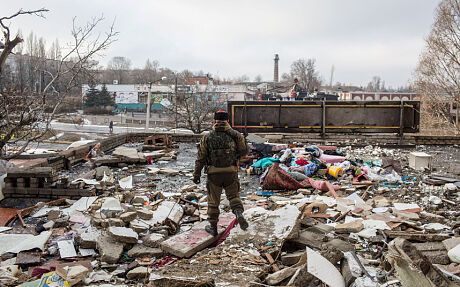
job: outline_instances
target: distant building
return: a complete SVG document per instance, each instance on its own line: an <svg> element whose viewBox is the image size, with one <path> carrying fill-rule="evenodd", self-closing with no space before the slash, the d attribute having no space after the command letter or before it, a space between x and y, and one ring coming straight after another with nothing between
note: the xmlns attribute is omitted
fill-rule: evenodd
<svg viewBox="0 0 460 287"><path fill-rule="evenodd" d="M416 93L389 92L370 92L357 91L353 92L339 92L339 100L356 101L398 101L405 100L403 101L414 100L420 100L420 96Z"/></svg>
<svg viewBox="0 0 460 287"><path fill-rule="evenodd" d="M131 85L105 84L108 91L113 97L118 110L139 111L145 111L148 91L148 85L145 84L141 85ZM152 97L151 108L152 111L161 111L164 107L162 103L164 99L171 101L174 93L174 87L162 85L152 85L151 92L151 99ZM86 84L82 86L82 96L84 97L90 86ZM96 85L95 89L101 90L103 85Z"/></svg>
<svg viewBox="0 0 460 287"><path fill-rule="evenodd" d="M251 90L245 85L213 85L206 76L209 84L182 84L177 86L177 91L178 95L189 94L193 94L196 98L221 103L222 107L226 107L227 101L236 101L253 100L255 92ZM139 111L145 111L147 101L148 89L148 85L144 84L140 85L110 84L106 84L107 89L114 99L118 110ZM174 101L175 91L174 85L152 85L151 96L152 100L151 111L160 111L164 109L163 104L167 104ZM90 86L86 84L82 86L82 96L84 97ZM96 89L100 90L103 85L97 85ZM192 77L196 79L201 77Z"/></svg>
<svg viewBox="0 0 460 287"><path fill-rule="evenodd" d="M205 76L197 76L187 77L185 80L185 84L188 85L207 85L212 84L213 79L207 75Z"/></svg>

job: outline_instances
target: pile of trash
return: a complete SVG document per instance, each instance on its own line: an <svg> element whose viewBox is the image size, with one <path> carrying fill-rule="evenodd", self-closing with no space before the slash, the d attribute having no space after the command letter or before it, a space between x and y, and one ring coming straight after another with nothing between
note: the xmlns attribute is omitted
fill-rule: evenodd
<svg viewBox="0 0 460 287"><path fill-rule="evenodd" d="M458 286L460 282L460 225L457 218L460 213L458 208L460 180L448 175L431 174L429 157L401 150L367 146L363 148L304 145L295 143L290 145L255 142L251 144L251 153L241 165L242 195L249 227L246 231L241 230L224 195L221 202L217 238L204 231L207 217L207 197L204 185L191 184L195 147L182 144L179 150L172 149L143 152L142 146L124 146L116 149L115 154L94 158L95 168L72 181L83 189L93 184L98 191L96 195L75 200L61 199L40 203L22 210L0 208L0 285L29 287L48 286L349 286L357 287L410 286ZM251 188L253 182L260 183L260 187ZM115 157L124 159L121 165Z"/></svg>

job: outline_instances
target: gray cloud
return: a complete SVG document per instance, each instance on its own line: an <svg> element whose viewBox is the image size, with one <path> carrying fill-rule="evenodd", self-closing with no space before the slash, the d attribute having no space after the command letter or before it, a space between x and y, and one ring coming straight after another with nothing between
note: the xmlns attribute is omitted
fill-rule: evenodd
<svg viewBox="0 0 460 287"><path fill-rule="evenodd" d="M405 85L411 77L433 20L434 11L440 0L326 0L322 1L292 0L281 1L269 0L232 0L193 0L129 1L85 0L77 1L59 0L37 1L16 0L12 1L2 1L2 15L11 13L22 7L28 9L45 7L51 10L44 19L28 16L24 16L11 24L13 28L20 28L25 35L31 31L51 41L57 38L68 39L72 19L75 15L78 21L85 22L91 17L104 14L108 23L116 17L116 27L120 34L119 41L115 43L101 60L104 65L112 56L125 56L131 59L135 66L142 67L147 58L159 60L160 65L178 70L187 69L196 71L201 70L224 77L233 77L246 74L252 78L259 74L266 80L272 79L273 53L280 53L280 72L288 72L290 63L299 58L316 58L321 75L328 82L331 65L335 66L335 81L364 85L375 75L379 75L391 86Z"/></svg>

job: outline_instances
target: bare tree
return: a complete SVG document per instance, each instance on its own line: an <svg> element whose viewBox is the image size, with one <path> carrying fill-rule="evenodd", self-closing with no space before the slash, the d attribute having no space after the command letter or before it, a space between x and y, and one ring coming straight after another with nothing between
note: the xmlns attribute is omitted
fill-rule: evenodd
<svg viewBox="0 0 460 287"><path fill-rule="evenodd" d="M103 21L104 17L97 17L82 26L78 26L74 17L71 33L72 41L66 45L59 59L46 59L45 41L41 40L36 41L34 37L28 40L27 46L31 53L24 58L30 60L33 65L30 65L31 74L38 74L39 89L31 89L29 85L22 89L14 82L2 87L0 97L0 157L11 158L24 151L30 142L40 139L49 130L50 124L62 102L72 89L78 88L83 77L89 76L96 63L93 58L109 47L116 39L118 33L114 29L113 22L105 34L96 34L96 29ZM42 13L47 12L47 9L42 9L30 11L21 10L12 15L0 18L0 26L4 35L5 47L0 56L0 81L8 75L5 63L10 54L23 40L18 33L13 39L10 29L6 22L22 15L35 15L43 17ZM18 149L11 153L6 153L6 146L8 144L18 144Z"/></svg>
<svg viewBox="0 0 460 287"><path fill-rule="evenodd" d="M178 118L178 126L186 127L196 133L200 133L211 125L214 113L218 108L224 108L226 104L226 100L219 97L219 93L216 93L212 85L200 85L184 86L178 85L179 93L176 95L177 99L167 109L171 115ZM182 77L179 82L183 81ZM182 89L185 87L189 87L186 89Z"/></svg>
<svg viewBox="0 0 460 287"><path fill-rule="evenodd" d="M148 58L143 69L134 69L132 72L132 79L134 84L135 84L147 83L152 82L162 78L157 75L158 73L158 69L159 65L158 61L152 61Z"/></svg>
<svg viewBox="0 0 460 287"><path fill-rule="evenodd" d="M366 88L367 91L374 92L379 92L386 91L385 85L385 81L380 78L380 76L374 76L370 82L368 84Z"/></svg>
<svg viewBox="0 0 460 287"><path fill-rule="evenodd" d="M436 11L435 21L431 31L426 41L426 49L422 54L416 72L416 86L418 91L422 96L423 117L421 121L432 126L436 122L443 125L452 124L460 130L458 108L460 101L460 0L443 0L439 5ZM452 122L452 118L450 105L457 107L456 111L456 121Z"/></svg>
<svg viewBox="0 0 460 287"><path fill-rule="evenodd" d="M318 72L316 69L316 63L315 59L301 59L294 61L291 65L291 70L289 75L285 74L281 75L283 80L293 82L294 79L297 78L302 88L310 93L313 92L315 88L319 88L321 84L321 80Z"/></svg>
<svg viewBox="0 0 460 287"><path fill-rule="evenodd" d="M254 82L259 82L257 83L262 82L262 76L261 75L257 75L256 77L255 75Z"/></svg>
<svg viewBox="0 0 460 287"><path fill-rule="evenodd" d="M241 76L234 78L233 82L236 83L240 83L249 82L250 80L249 76L245 75L241 75Z"/></svg>
<svg viewBox="0 0 460 287"><path fill-rule="evenodd" d="M107 69L112 72L113 78L113 80L117 80L119 84L124 84L128 82L129 72L131 68L131 60L125 57L119 56L115 56L117 57L114 57L108 62Z"/></svg>

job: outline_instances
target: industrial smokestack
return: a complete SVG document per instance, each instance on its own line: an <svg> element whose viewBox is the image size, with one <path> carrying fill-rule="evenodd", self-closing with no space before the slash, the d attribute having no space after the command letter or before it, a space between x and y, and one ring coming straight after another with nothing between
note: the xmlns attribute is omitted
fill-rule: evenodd
<svg viewBox="0 0 460 287"><path fill-rule="evenodd" d="M275 83L279 82L279 58L278 54L275 54L274 63L274 81Z"/></svg>

